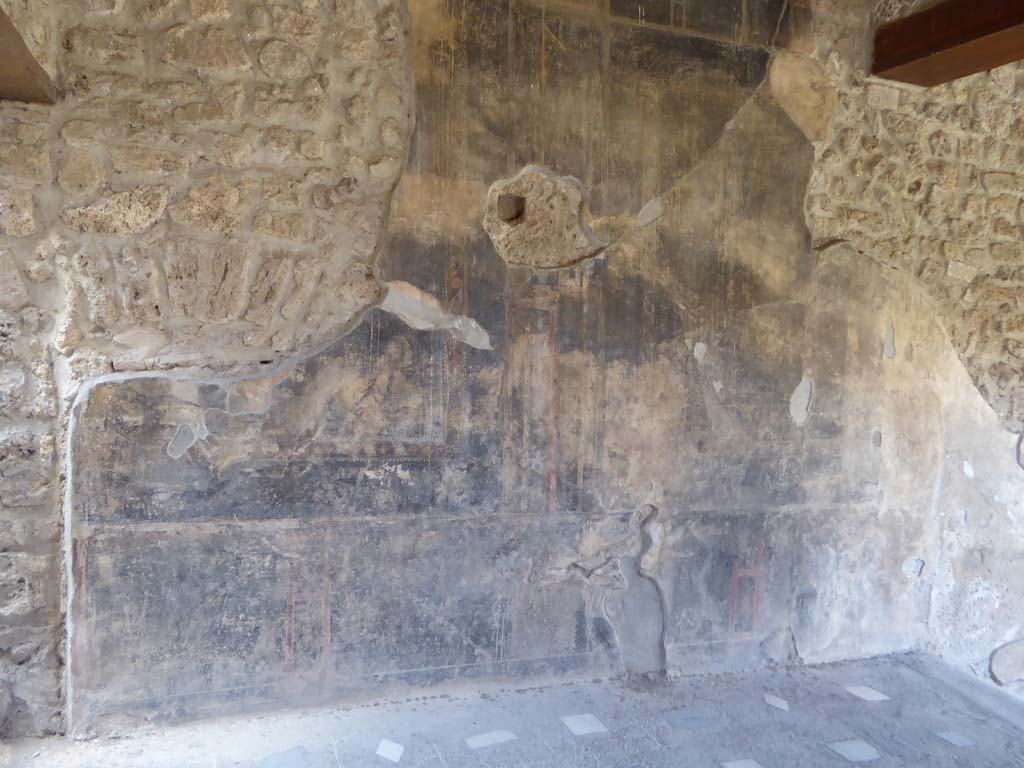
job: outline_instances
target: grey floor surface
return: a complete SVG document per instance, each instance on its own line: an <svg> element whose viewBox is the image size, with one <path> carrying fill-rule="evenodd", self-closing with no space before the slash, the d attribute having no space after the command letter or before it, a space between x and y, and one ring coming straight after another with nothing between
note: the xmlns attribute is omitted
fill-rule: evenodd
<svg viewBox="0 0 1024 768"><path fill-rule="evenodd" d="M13 768L263 768L462 767L525 768L794 768L820 766L1024 767L1024 706L925 658L901 656L859 662L731 675L686 678L656 685L628 685L620 681L575 682L533 687L495 684L439 690L399 702L221 720L142 731L120 738L75 743L60 739L25 740L0 748L0 765L5 757Z"/></svg>

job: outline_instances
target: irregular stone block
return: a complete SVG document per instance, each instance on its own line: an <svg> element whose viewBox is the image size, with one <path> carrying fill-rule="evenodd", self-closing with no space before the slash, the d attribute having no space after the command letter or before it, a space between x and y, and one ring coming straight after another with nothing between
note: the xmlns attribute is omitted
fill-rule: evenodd
<svg viewBox="0 0 1024 768"><path fill-rule="evenodd" d="M0 234L15 237L21 237L29 235L35 232L37 228L34 211L34 203L32 193L24 190L0 189Z"/></svg>
<svg viewBox="0 0 1024 768"><path fill-rule="evenodd" d="M0 307L7 309L17 309L23 306L28 302L29 298L25 285L22 279L13 255L10 251L0 251Z"/></svg>
<svg viewBox="0 0 1024 768"><path fill-rule="evenodd" d="M170 176L183 175L188 172L189 164L188 159L178 154L141 145L129 145L125 146L113 146L108 149L113 173L126 175L135 174L157 176Z"/></svg>
<svg viewBox="0 0 1024 768"><path fill-rule="evenodd" d="M22 142L2 142L0 146L0 178L7 177L39 182L49 182L51 175L51 166L48 146L42 145L29 145Z"/></svg>
<svg viewBox="0 0 1024 768"><path fill-rule="evenodd" d="M228 0L191 0L190 4L191 14L195 19L205 21L220 21L225 20L231 17L231 7L232 3Z"/></svg>
<svg viewBox="0 0 1024 768"><path fill-rule="evenodd" d="M143 61L143 51L141 41L137 36L105 29L77 26L65 34L63 46L70 59L90 69L113 65L141 65Z"/></svg>
<svg viewBox="0 0 1024 768"><path fill-rule="evenodd" d="M556 175L540 166L527 166L514 177L495 182L490 189L483 224L497 252L507 263L542 268L554 268L572 265L597 254L605 247L585 222L582 186L576 178Z"/></svg>
<svg viewBox="0 0 1024 768"><path fill-rule="evenodd" d="M12 427L0 432L0 501L5 507L19 507L32 506L47 501L53 487L54 479L52 469L55 447L52 435L31 427Z"/></svg>
<svg viewBox="0 0 1024 768"><path fill-rule="evenodd" d="M246 207L241 192L236 185L223 176L217 176L199 183L190 190L184 199L170 206L170 218L176 222L203 230L228 233L233 231L237 227Z"/></svg>
<svg viewBox="0 0 1024 768"><path fill-rule="evenodd" d="M306 212L298 211L261 210L257 212L253 218L252 227L255 232L279 238L305 242L313 239L314 229L314 223L312 219Z"/></svg>
<svg viewBox="0 0 1024 768"><path fill-rule="evenodd" d="M295 45L279 40L271 40L263 46L259 54L259 63L264 72L270 77L278 79L293 79L309 74L311 70L309 60L305 53Z"/></svg>
<svg viewBox="0 0 1024 768"><path fill-rule="evenodd" d="M249 58L238 37L228 30L220 27L197 27L179 26L171 29L164 36L163 60L177 67L193 67L203 70L246 70L252 68Z"/></svg>
<svg viewBox="0 0 1024 768"><path fill-rule="evenodd" d="M139 187L128 191L112 194L84 207L67 209L61 214L64 221L84 232L100 234L123 236L142 233L151 227L164 214L168 200L168 190L164 187Z"/></svg>

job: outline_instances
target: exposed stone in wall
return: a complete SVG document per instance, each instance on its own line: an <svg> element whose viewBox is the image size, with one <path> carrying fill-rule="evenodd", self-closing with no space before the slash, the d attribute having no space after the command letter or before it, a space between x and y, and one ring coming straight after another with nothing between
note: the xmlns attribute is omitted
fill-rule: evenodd
<svg viewBox="0 0 1024 768"><path fill-rule="evenodd" d="M80 381L112 371L193 364L220 368L295 355L338 336L385 294L373 271L381 228L409 146L413 99L405 5L397 0L324 3L229 3L222 0L45 3L4 0L22 32L40 44L44 66L59 81L64 99L53 109L0 103L0 522L0 732L38 733L60 729L61 596L58 468L64 412Z"/></svg>
<svg viewBox="0 0 1024 768"><path fill-rule="evenodd" d="M51 420L55 416L56 402L46 337L47 321L44 314L30 304L24 285L12 285L5 279L0 311L0 733L53 731L60 727L59 645L60 577L59 559L55 556L58 530L56 469L57 450L56 431Z"/></svg>
<svg viewBox="0 0 1024 768"><path fill-rule="evenodd" d="M908 274L926 294L953 345L949 359L936 365L942 423L943 467L931 507L941 526L932 559L922 572L929 583L929 646L953 662L1024 695L1018 671L1020 620L1024 604L1019 575L1024 564L1024 478L1018 458L1022 438L1004 430L1024 430L1024 359L1020 339L1024 313L1024 242L1020 210L1024 196L1024 155L1020 118L1024 89L1024 70L1019 63L927 91L866 77L872 16L879 23L910 14L931 4L919 1L840 4L821 0L815 20L817 53L837 94L837 109L824 140L816 144L816 162L807 197L807 222L819 248L840 240L852 244L865 260ZM921 355L920 344L898 324L887 327L881 350L887 360Z"/></svg>
<svg viewBox="0 0 1024 768"><path fill-rule="evenodd" d="M4 166L0 184L0 236L19 264L26 264L42 249L55 274L36 291L53 309L62 308L60 346L63 354L108 361L115 368L191 362L221 366L293 353L325 341L381 296L371 269L390 194L400 172L411 127L412 93L404 6L397 2L375 3L353 0L332 5L189 3L97 5L75 1L62 7L59 73L67 97L56 110L31 115L6 106L3 113ZM145 348L132 345L145 330Z"/></svg>
<svg viewBox="0 0 1024 768"><path fill-rule="evenodd" d="M585 204L579 179L558 175L538 166L527 166L514 177L494 182L488 194L488 204L483 223L497 251L507 263L542 268L552 268L570 266L600 252L607 245L598 239L585 220Z"/></svg>
<svg viewBox="0 0 1024 768"><path fill-rule="evenodd" d="M816 244L847 240L868 257L914 275L933 298L952 341L979 389L1012 431L1024 431L1024 303L1024 231L1021 224L1021 202L1024 197L1024 147L1019 105L1024 94L1024 67L1013 65L932 89L920 89L864 77L855 57L833 57L830 78L838 93L837 108L825 140L816 145L817 159L807 198L808 222Z"/></svg>
<svg viewBox="0 0 1024 768"><path fill-rule="evenodd" d="M110 378L83 399L71 499L78 564L93 569L75 598L90 609L75 685L88 696L83 723L133 706L235 706L219 695L226 684L276 686L300 670L300 695L396 669L565 671L614 654L628 671L672 671L797 658L826 659L909 648L980 593L959 591L957 576L982 570L972 553L1017 524L1004 510L956 556L940 557L936 498L951 361L932 301L983 390L1013 425L1020 396L994 339L1015 340L1017 177L1011 174L1015 117L995 115L1018 98L1018 75L999 74L928 94L866 82L855 70L868 35L866 6L819 13L817 59L768 52L768 43L793 39L793 52L810 50L788 24L790 4L765 0L746 21L712 0L696 39L670 3L649 3L654 30L607 8L592 17L523 1L510 16L498 3L414 5L424 24L415 45L422 131L390 231L382 283L371 268L412 125L403 19L394 3L153 2L69 4L60 72L69 98L54 111L3 107L0 126L0 303L7 343L0 370L0 507L12 543L0 547L0 614L16 617L0 645L0 730L43 731L58 728L57 384L66 396L82 378L128 369L282 359L338 335L378 302L416 328L447 328L477 350L411 332L376 312L332 348L258 379ZM172 681L159 664L184 652L168 629L212 604L223 610L188 628L208 666ZM147 625L137 619L183 561L192 563L185 599ZM520 187L488 184L535 160L556 167ZM587 188L609 259L586 259L603 247L580 217ZM113 638L148 632L130 661ZM623 586L597 611L595 579ZM173 532L160 541L139 525L156 519ZM142 677L167 699L137 701ZM550 216L530 217L545 194L558 203ZM241 632L239 618L260 615L262 633ZM931 605L933 570L949 578ZM292 615L296 591L317 605ZM992 636L969 637L989 658Z"/></svg>

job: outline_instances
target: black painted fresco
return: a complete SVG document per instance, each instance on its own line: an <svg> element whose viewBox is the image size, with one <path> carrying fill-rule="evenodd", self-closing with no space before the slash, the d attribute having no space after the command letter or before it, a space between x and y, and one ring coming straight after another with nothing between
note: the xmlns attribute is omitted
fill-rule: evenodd
<svg viewBox="0 0 1024 768"><path fill-rule="evenodd" d="M188 716L341 699L348 692L465 677L710 671L796 658L799 644L824 652L843 640L824 616L838 598L838 562L874 545L842 535L878 513L879 463L868 415L848 399L850 383L875 364L873 326L850 309L858 294L847 268L823 268L810 248L802 208L813 150L764 85L773 41L788 42L799 26L783 1L565 3L412 1L418 108L411 160L393 206L380 272L438 296L447 310L474 318L488 331L494 351L472 349L441 332L417 332L377 309L329 350L245 381L137 378L99 384L79 407L74 437L72 721L83 729L114 715ZM547 271L506 265L481 227L488 186L533 162L582 180L593 228L615 245L575 266ZM665 214L646 230L630 231L628 222L653 197L664 200ZM801 421L790 400L805 376L814 381L812 407Z"/></svg>

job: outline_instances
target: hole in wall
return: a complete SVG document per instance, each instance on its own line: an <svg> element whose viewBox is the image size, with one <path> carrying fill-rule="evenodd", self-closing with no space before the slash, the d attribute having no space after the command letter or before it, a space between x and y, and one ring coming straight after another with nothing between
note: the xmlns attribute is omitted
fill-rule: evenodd
<svg viewBox="0 0 1024 768"><path fill-rule="evenodd" d="M525 197L519 195L509 194L500 194L497 200L496 211L498 217L503 221L507 223L517 223L522 221L525 210Z"/></svg>

